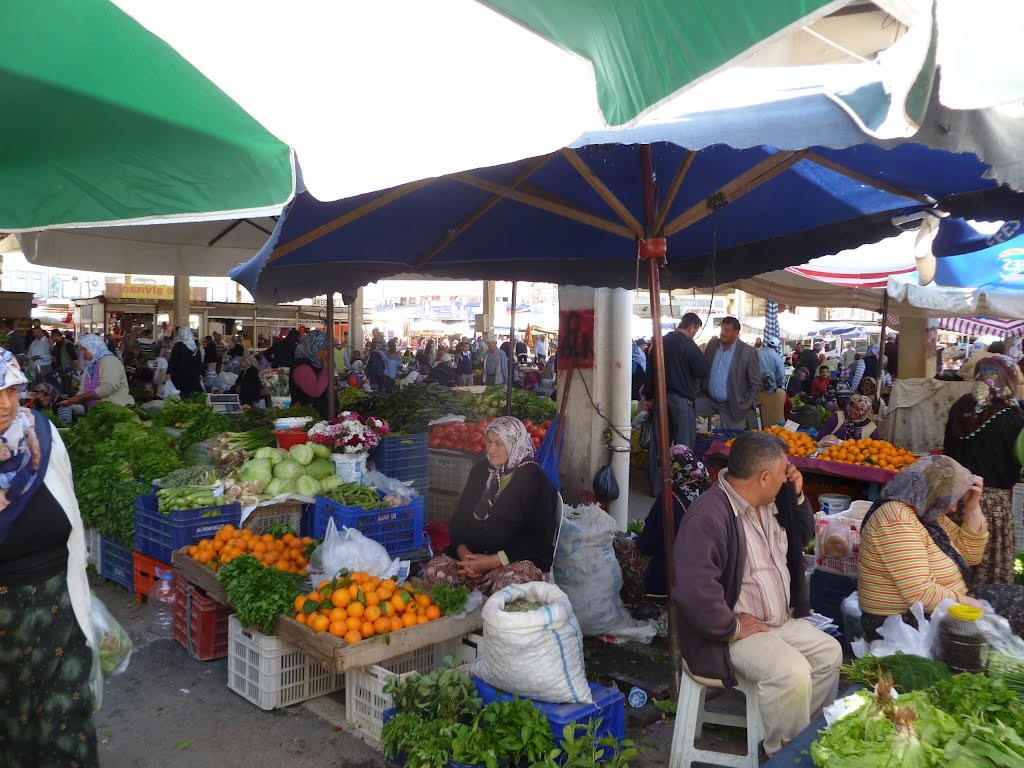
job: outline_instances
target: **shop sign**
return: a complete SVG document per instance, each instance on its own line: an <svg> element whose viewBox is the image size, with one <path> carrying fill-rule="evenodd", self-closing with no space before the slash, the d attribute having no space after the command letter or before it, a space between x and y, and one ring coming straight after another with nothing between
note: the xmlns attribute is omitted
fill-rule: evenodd
<svg viewBox="0 0 1024 768"><path fill-rule="evenodd" d="M164 285L109 283L105 287L105 294L107 298L116 299L155 300L174 300L174 285ZM190 300L195 301L206 301L208 297L208 288L202 287L190 287Z"/></svg>

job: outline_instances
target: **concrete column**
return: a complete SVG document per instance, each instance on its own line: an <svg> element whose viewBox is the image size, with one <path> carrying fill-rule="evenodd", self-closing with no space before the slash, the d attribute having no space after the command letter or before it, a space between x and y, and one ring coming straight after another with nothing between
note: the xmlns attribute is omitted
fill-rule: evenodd
<svg viewBox="0 0 1024 768"><path fill-rule="evenodd" d="M899 370L900 378L932 378L936 375L935 333L936 321L920 318L901 317L899 321L900 341Z"/></svg>
<svg viewBox="0 0 1024 768"><path fill-rule="evenodd" d="M609 452L604 442L604 431L609 426L602 413L626 439L630 433L630 400L631 370L630 319L632 312L632 292L622 289L598 289L576 286L559 286L559 311L593 309L595 313L594 342L595 354L594 369L575 371L568 395L564 444L560 466L562 496L567 503L578 504L584 492L592 490L594 476L609 460ZM611 504L609 511L623 531L628 519L629 476L628 441L613 435L612 446L627 450L612 452L611 462L620 490L619 499ZM559 399L566 397L564 386L567 376L563 371L559 376Z"/></svg>
<svg viewBox="0 0 1024 768"><path fill-rule="evenodd" d="M484 328L483 335L485 339L495 336L495 310L496 288L496 281L483 281L482 302L481 310L484 320Z"/></svg>
<svg viewBox="0 0 1024 768"><path fill-rule="evenodd" d="M351 353L358 351L362 354L363 348L363 326L364 304L364 287L360 287L357 292L355 300L348 308L348 316L349 334L348 341Z"/></svg>
<svg viewBox="0 0 1024 768"><path fill-rule="evenodd" d="M174 298L172 308L172 322L174 326L189 326L189 319L191 307L190 292L190 283L188 275L174 275Z"/></svg>

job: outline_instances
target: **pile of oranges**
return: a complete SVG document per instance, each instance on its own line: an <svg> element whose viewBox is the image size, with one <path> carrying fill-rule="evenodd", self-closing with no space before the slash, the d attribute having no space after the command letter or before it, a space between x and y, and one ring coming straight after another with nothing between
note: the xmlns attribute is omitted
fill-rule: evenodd
<svg viewBox="0 0 1024 768"><path fill-rule="evenodd" d="M240 529L231 524L226 524L210 539L204 539L187 549L188 555L198 562L215 570L220 566L246 554L251 554L267 567L272 567L283 572L304 574L306 570L308 546L314 541L311 537L299 537L290 533L278 538L269 533L260 535L244 528Z"/></svg>
<svg viewBox="0 0 1024 768"><path fill-rule="evenodd" d="M400 588L393 579L380 579L361 572L343 573L336 580L321 582L317 589L306 595L298 595L294 600L295 620L318 632L326 632L343 639L349 644L442 618L440 609L427 594L415 592L404 586Z"/></svg>
<svg viewBox="0 0 1024 768"><path fill-rule="evenodd" d="M832 446L823 451L817 458L827 461L872 466L891 471L897 472L916 461L916 456L902 448L898 448L885 441L866 438L857 440L847 440L838 445Z"/></svg>
<svg viewBox="0 0 1024 768"><path fill-rule="evenodd" d="M779 425L772 425L763 430L763 431L780 437L787 445L789 455L801 457L811 456L817 449L817 445L806 432L792 432ZM734 438L726 442L726 446L730 447L736 438Z"/></svg>

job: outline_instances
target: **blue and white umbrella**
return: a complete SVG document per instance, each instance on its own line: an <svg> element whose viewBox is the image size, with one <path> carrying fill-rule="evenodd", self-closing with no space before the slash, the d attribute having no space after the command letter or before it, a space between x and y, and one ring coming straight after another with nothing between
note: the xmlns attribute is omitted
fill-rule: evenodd
<svg viewBox="0 0 1024 768"><path fill-rule="evenodd" d="M778 303L774 301L767 301L765 309L765 314L764 337L765 341L772 338L781 338L780 328L778 315L779 311Z"/></svg>

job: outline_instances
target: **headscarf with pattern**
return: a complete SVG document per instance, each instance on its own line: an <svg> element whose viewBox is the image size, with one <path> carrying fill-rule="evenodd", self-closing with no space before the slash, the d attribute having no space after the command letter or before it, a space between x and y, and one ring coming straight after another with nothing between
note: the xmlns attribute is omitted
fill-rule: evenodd
<svg viewBox="0 0 1024 768"><path fill-rule="evenodd" d="M704 464L696 459L690 448L681 444L671 446L670 453L673 493L684 508L688 508L691 503L710 487L710 476Z"/></svg>
<svg viewBox="0 0 1024 768"><path fill-rule="evenodd" d="M310 330L303 337L296 347L295 352L296 363L301 360L318 371L323 367L323 363L319 358L319 353L327 348L327 338L325 332L318 330Z"/></svg>
<svg viewBox="0 0 1024 768"><path fill-rule="evenodd" d="M23 511L40 486L48 464L50 453L49 430L42 444L36 433L34 415L27 409L19 407L6 430L0 437L0 543L6 540L11 527ZM0 349L0 391L14 387L21 388L27 384L27 379L13 354L5 349Z"/></svg>
<svg viewBox="0 0 1024 768"><path fill-rule="evenodd" d="M98 334L85 334L80 337L78 343L81 348L91 353L92 359L87 362L86 377L91 377L101 359L112 355L104 340Z"/></svg>
<svg viewBox="0 0 1024 768"><path fill-rule="evenodd" d="M890 501L900 502L913 508L919 520L940 550L956 563L965 581L969 586L971 577L970 569L964 557L952 544L945 530L938 521L952 509L966 494L971 487L973 480L973 474L949 456L934 455L922 458L900 472L883 487L880 495L864 518L860 529L865 529L870 518L879 507Z"/></svg>
<svg viewBox="0 0 1024 768"><path fill-rule="evenodd" d="M485 519L503 489L502 479L525 464L536 463L532 440L523 422L516 418L508 416L496 418L485 430L485 436L495 431L509 455L505 464L499 467L490 466L488 477L480 507L484 508L484 515L478 519Z"/></svg>
<svg viewBox="0 0 1024 768"><path fill-rule="evenodd" d="M185 345L185 346L193 355L198 351L198 346L193 332L191 328L183 326L179 328L177 336L177 341Z"/></svg>
<svg viewBox="0 0 1024 768"><path fill-rule="evenodd" d="M952 428L957 437L966 437L979 429L1002 412L1018 408L1015 401L1017 379L1016 374L1017 368L1012 359L1004 355L993 355L980 359L975 369L975 383L971 393L960 398L952 407Z"/></svg>

